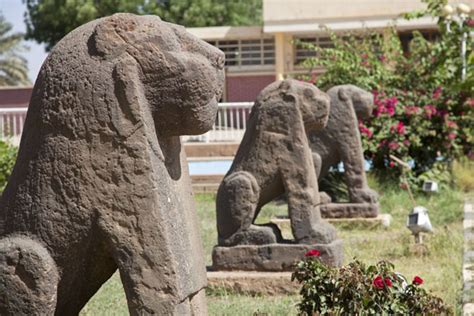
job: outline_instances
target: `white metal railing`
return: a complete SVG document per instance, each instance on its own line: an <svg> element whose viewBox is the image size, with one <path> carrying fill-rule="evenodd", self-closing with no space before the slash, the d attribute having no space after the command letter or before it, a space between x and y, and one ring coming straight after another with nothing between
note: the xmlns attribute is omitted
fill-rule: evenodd
<svg viewBox="0 0 474 316"><path fill-rule="evenodd" d="M232 102L230 103L219 103L217 117L214 125L210 131L202 135L194 136L184 136L183 139L186 142L240 142L245 132L247 120L249 116L253 102Z"/></svg>
<svg viewBox="0 0 474 316"><path fill-rule="evenodd" d="M23 131L24 122L26 115L27 109L25 106L20 108L0 108L0 139L7 140L13 144L18 145L20 141L22 131Z"/></svg>
<svg viewBox="0 0 474 316"><path fill-rule="evenodd" d="M189 142L240 142L246 129L246 122L250 113L253 102L234 102L232 103L219 103L218 107L218 111L215 123L211 130L205 134L194 136L184 136L182 141ZM19 145L27 110L26 106L21 108L0 108L0 139L7 140L16 145Z"/></svg>

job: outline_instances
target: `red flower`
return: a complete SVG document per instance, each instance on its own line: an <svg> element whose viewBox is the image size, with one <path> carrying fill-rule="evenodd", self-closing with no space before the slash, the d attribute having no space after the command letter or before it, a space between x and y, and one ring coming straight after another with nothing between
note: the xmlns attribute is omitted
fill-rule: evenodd
<svg viewBox="0 0 474 316"><path fill-rule="evenodd" d="M390 130L391 132L395 132L395 131L400 135L406 134L405 133L405 127L403 122L401 121L400 121L395 125L391 126Z"/></svg>
<svg viewBox="0 0 474 316"><path fill-rule="evenodd" d="M389 167L391 168L395 167L395 163L392 161L389 162Z"/></svg>
<svg viewBox="0 0 474 316"><path fill-rule="evenodd" d="M474 19L468 18L466 21L466 25L468 25L470 27L474 27Z"/></svg>
<svg viewBox="0 0 474 316"><path fill-rule="evenodd" d="M365 125L361 122L359 122L359 130L361 134L363 134L367 135L368 138L371 138L373 134L371 130L364 126Z"/></svg>
<svg viewBox="0 0 474 316"><path fill-rule="evenodd" d="M442 87L438 86L434 91L433 93L433 97L434 99L438 99L441 95L442 93Z"/></svg>
<svg viewBox="0 0 474 316"><path fill-rule="evenodd" d="M312 249L307 252L306 252L304 256L307 257L319 257L321 253L319 252L321 251L314 249Z"/></svg>
<svg viewBox="0 0 474 316"><path fill-rule="evenodd" d="M373 286L378 289L383 289L385 286L384 282L381 276L377 276L373 281Z"/></svg>
<svg viewBox="0 0 474 316"><path fill-rule="evenodd" d="M432 119L430 118L437 113L437 112L436 108L432 105L426 105L425 107L424 105L425 114L428 119Z"/></svg>
<svg viewBox="0 0 474 316"><path fill-rule="evenodd" d="M392 282L390 278L386 277L384 280L385 285L388 287L392 287Z"/></svg>
<svg viewBox="0 0 474 316"><path fill-rule="evenodd" d="M446 123L448 128L450 128L457 129L458 127L458 126L455 122L448 120Z"/></svg>
<svg viewBox="0 0 474 316"><path fill-rule="evenodd" d="M415 276L412 282L413 284L417 286L423 284L423 279L418 276Z"/></svg>
<svg viewBox="0 0 474 316"><path fill-rule="evenodd" d="M398 149L400 147L398 143L394 142L390 142L388 145L389 149L394 150Z"/></svg>

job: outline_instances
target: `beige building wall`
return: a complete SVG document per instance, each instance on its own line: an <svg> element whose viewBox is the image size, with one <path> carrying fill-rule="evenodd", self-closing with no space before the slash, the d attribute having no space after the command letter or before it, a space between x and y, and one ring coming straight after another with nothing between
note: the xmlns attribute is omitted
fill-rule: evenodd
<svg viewBox="0 0 474 316"><path fill-rule="evenodd" d="M289 21L303 21L308 20L325 21L355 19L370 19L387 17L392 18L404 13L425 8L427 5L419 0L324 0L263 0L263 19L265 25L275 23L279 23ZM464 0L462 1L449 1L449 3L455 5L462 2L474 7L474 0Z"/></svg>

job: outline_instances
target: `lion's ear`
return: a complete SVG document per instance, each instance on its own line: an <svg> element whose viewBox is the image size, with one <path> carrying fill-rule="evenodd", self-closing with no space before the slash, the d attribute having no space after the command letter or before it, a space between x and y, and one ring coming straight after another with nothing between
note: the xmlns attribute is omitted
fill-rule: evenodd
<svg viewBox="0 0 474 316"><path fill-rule="evenodd" d="M143 90L136 61L132 57L125 55L118 59L118 60L113 71L114 87L115 97L116 95L119 107L111 109L112 123L119 134L123 136L127 137L136 130L136 126L141 120L141 107L147 103Z"/></svg>
<svg viewBox="0 0 474 316"><path fill-rule="evenodd" d="M133 15L127 14L116 14L99 21L92 35L93 43L98 54L104 57L111 55L119 56L126 48L126 45L131 33L136 29L137 25Z"/></svg>
<svg viewBox="0 0 474 316"><path fill-rule="evenodd" d="M344 89L342 89L342 88L338 90L338 95L339 99L343 101L347 101L349 100L349 96L348 92Z"/></svg>

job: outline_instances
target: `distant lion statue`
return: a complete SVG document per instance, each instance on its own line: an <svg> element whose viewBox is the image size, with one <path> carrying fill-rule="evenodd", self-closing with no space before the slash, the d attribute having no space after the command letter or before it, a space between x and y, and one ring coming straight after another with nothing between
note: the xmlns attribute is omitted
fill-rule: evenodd
<svg viewBox="0 0 474 316"><path fill-rule="evenodd" d="M185 156L180 143L180 135L192 135L204 133L212 127L223 87L224 53L187 33L183 27L161 21L158 17L117 14L90 22L71 32L54 47L42 67L33 90L16 164L0 203L0 315L77 315L86 303L118 268L124 287L130 315L203 315L207 313L204 292L206 273Z"/></svg>
<svg viewBox="0 0 474 316"><path fill-rule="evenodd" d="M366 204L360 210L364 212L363 216L376 216L378 212L378 194L368 187L365 171L365 163L360 135L358 128L358 119L366 119L370 117L373 107L373 97L371 93L353 85L338 85L326 91L331 99L331 108L326 129L310 131L309 137L313 158L318 179L322 179L328 174L330 167L342 162L344 166L344 174L352 210L357 203ZM326 213L326 217L338 217L337 214ZM325 212L325 206L321 210ZM347 215L352 212L348 210Z"/></svg>
<svg viewBox="0 0 474 316"><path fill-rule="evenodd" d="M326 125L330 103L329 97L314 86L309 84L290 79L269 84L259 95L252 109L247 125L247 129L229 172L225 176L218 190L216 202L217 213L218 245L227 247L239 245L262 245L282 242L281 233L275 224L257 225L254 222L263 206L284 193L287 193L289 214L293 234L297 243L310 244L328 244L335 240L336 234L334 227L322 220L319 211L319 198L318 185L307 137L307 131L321 129Z"/></svg>

